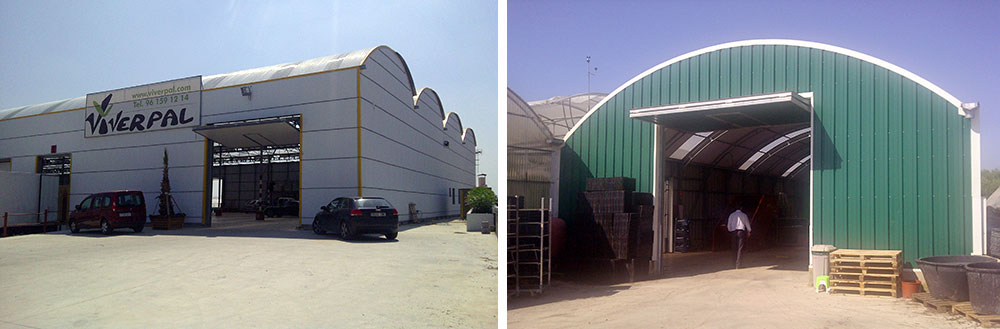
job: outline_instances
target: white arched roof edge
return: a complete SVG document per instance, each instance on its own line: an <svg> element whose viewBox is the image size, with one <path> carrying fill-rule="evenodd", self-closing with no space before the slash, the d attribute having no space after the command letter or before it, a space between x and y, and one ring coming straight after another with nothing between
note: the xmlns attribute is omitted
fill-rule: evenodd
<svg viewBox="0 0 1000 329"><path fill-rule="evenodd" d="M447 126L453 116L457 122L457 123L459 127L460 136L463 132L464 128L461 121L460 117L456 113L452 112L448 112L445 119L443 121L442 128L443 130L447 130Z"/></svg>
<svg viewBox="0 0 1000 329"><path fill-rule="evenodd" d="M440 120L445 120L445 113L443 110L443 104L438 94L432 89L428 87L425 87L420 89L416 96L413 97L414 101L414 106L417 107L419 102L421 98L425 93L429 93L437 103L439 107L438 109Z"/></svg>
<svg viewBox="0 0 1000 329"><path fill-rule="evenodd" d="M394 54L400 63L402 68L405 72L405 74L409 84L409 88L411 92L411 96L416 96L417 94L414 85L412 76L407 64L401 55L390 47L385 45L380 45L371 49L365 56L361 63L363 66L368 60L372 54L381 49L385 49L389 50L391 54Z"/></svg>
<svg viewBox="0 0 1000 329"><path fill-rule="evenodd" d="M516 105L527 115L531 116L531 120L540 131L549 139L554 139L554 135L542 122L541 118L530 104L522 99L518 94L508 87L507 90L508 91L507 95L509 100L513 100Z"/></svg>
<svg viewBox="0 0 1000 329"><path fill-rule="evenodd" d="M688 58L718 50L742 46L765 45L780 45L806 47L829 51L845 55L869 62L887 69L911 80L937 94L956 107L959 115L963 115L961 103L956 97L934 84L907 70L875 57L856 51L836 46L816 42L785 39L755 39L749 40L730 42L707 47L686 53L661 63L639 74L620 86L591 108L574 126L563 139L567 140L593 113L610 99L632 84L662 68Z"/></svg>
<svg viewBox="0 0 1000 329"><path fill-rule="evenodd" d="M478 146L475 135L474 131L470 128L465 128L465 129L461 137L463 143L469 142L469 138L471 138L471 143L472 141L473 146Z"/></svg>

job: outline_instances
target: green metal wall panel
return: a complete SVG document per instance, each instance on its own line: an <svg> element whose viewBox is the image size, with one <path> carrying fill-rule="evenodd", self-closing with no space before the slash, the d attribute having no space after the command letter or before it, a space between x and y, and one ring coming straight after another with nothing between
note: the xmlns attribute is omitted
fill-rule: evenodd
<svg viewBox="0 0 1000 329"><path fill-rule="evenodd" d="M861 229L863 233L861 244L863 249L871 249L875 248L876 237L879 233L876 227L876 222L874 218L874 196L873 176L875 156L872 149L873 145L873 128L874 122L877 118L874 112L873 83L874 85L873 64L866 62L860 62L860 72L858 84L860 96L860 110L857 119L860 124L860 132L855 139L859 150L858 164L860 168L858 173L860 178L858 182L860 191L859 199L860 205L860 214L862 222Z"/></svg>
<svg viewBox="0 0 1000 329"><path fill-rule="evenodd" d="M901 76L894 72L887 72L887 103L888 107L887 118L889 128L887 134L887 160L889 168L888 173L888 188L887 192L890 224L892 228L890 232L889 249L900 250L905 250L904 236L903 231L900 227L905 227L902 196L903 186L902 170L898 169L902 166L902 130L903 124L902 107Z"/></svg>
<svg viewBox="0 0 1000 329"><path fill-rule="evenodd" d="M812 171L813 187L813 237L816 244L833 244L841 248L902 249L907 262L926 256L945 254L966 254L971 251L971 181L969 148L970 132L969 120L957 115L956 107L926 88L883 67L842 54L814 48L785 45L756 45L726 48L689 57L654 71L612 95L569 136L562 150L560 189L560 211L570 221L587 178L621 176L636 177L638 191L650 192L654 189L653 174L654 125L628 118L629 109L751 95L782 91L813 92L814 118Z"/></svg>
<svg viewBox="0 0 1000 329"><path fill-rule="evenodd" d="M888 191L889 182L888 173L888 136L889 132L888 121L888 88L886 70L880 67L873 67L873 83L871 115L874 116L872 130L873 145L871 149L873 165L872 183L873 187L873 215L875 231L874 249L890 249L891 239L890 228L898 225L890 222Z"/></svg>

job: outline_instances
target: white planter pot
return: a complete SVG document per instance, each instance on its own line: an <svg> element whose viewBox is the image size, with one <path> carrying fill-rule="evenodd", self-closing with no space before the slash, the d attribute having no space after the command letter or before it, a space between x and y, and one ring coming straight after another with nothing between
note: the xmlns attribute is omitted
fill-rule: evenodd
<svg viewBox="0 0 1000 329"><path fill-rule="evenodd" d="M467 223L466 224L467 231L482 231L481 223L484 221L488 221L490 226L495 226L495 218L494 214L490 213L471 213L466 216Z"/></svg>

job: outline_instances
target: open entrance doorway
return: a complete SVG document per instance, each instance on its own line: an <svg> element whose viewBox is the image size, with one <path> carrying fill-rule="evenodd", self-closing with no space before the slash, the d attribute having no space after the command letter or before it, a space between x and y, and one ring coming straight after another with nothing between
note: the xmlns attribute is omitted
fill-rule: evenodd
<svg viewBox="0 0 1000 329"><path fill-rule="evenodd" d="M47 198L51 198L52 192L56 193L56 209L53 209L57 214L48 220L56 219L61 223L66 223L67 221L70 208L69 202L72 165L72 154L50 154L52 155L38 156L36 162L36 173L52 176L58 176L58 186L57 191L47 191L39 183L39 204Z"/></svg>
<svg viewBox="0 0 1000 329"><path fill-rule="evenodd" d="M301 116L295 115L210 124L193 130L206 137L209 144L206 148L206 158L211 160L212 165L206 180L206 208L212 210L210 214L206 214L204 224L208 226L227 228L241 228L294 229L301 226L300 208L299 202L301 194Z"/></svg>
<svg viewBox="0 0 1000 329"><path fill-rule="evenodd" d="M638 109L629 112L632 118L656 123L655 169L654 180L660 184L654 189L657 218L654 229L654 262L656 271L674 272L669 267L677 257L700 257L708 269L732 268L730 235L726 227L728 217L739 205L749 215L751 224L751 237L747 239L748 251L771 253L778 257L788 254L788 248L807 250L810 243L810 203L811 199L810 166L813 134L811 94L783 93L770 94ZM757 256L748 266L766 265L768 257Z"/></svg>

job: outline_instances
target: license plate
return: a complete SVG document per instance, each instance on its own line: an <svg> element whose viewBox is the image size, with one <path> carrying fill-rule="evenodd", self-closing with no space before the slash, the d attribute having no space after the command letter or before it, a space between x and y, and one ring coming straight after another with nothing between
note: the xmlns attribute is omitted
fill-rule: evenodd
<svg viewBox="0 0 1000 329"><path fill-rule="evenodd" d="M371 217L385 217L385 213L379 212L373 212L372 214L371 212Z"/></svg>
<svg viewBox="0 0 1000 329"><path fill-rule="evenodd" d="M128 212L123 212L125 213L120 213L119 216L122 217L131 217L132 215L132 213Z"/></svg>

